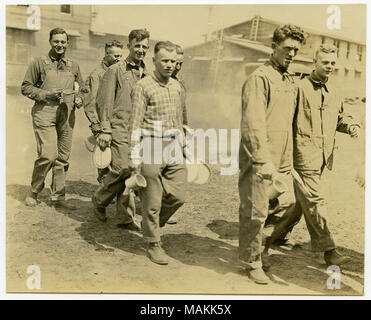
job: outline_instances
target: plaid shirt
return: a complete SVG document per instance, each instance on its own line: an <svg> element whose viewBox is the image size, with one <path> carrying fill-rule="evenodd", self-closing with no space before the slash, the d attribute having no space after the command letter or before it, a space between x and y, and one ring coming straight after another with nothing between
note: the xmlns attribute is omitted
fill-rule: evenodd
<svg viewBox="0 0 371 320"><path fill-rule="evenodd" d="M179 120L179 110L181 110L181 100L182 90L181 86L177 80L170 78L168 84L163 84L153 75L144 78L137 82L136 86L133 92L132 100L133 104L133 112L130 124L130 137L135 130L142 129L148 131L149 135L155 137L162 137L165 131L171 129L177 129L182 131L182 124ZM162 127L162 132L155 132L155 121L161 121Z"/></svg>

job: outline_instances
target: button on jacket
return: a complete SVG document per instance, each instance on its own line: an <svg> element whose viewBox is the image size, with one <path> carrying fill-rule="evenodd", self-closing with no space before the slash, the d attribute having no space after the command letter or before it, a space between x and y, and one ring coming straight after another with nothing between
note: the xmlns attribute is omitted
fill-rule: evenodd
<svg viewBox="0 0 371 320"><path fill-rule="evenodd" d="M131 97L132 91L135 86L136 82L145 76L146 72L144 64L140 67L126 60L120 62L109 67L105 73L100 84L97 95L97 110L103 133L111 133L114 127L115 128L120 131L122 141L128 141L128 123L132 110L132 104Z"/></svg>
<svg viewBox="0 0 371 320"><path fill-rule="evenodd" d="M305 78L299 82L299 87L298 102L294 122L294 165L296 170L319 170L324 163L331 171L333 163L333 153L335 142L335 137L336 131L348 133L350 125L356 124L351 116L344 113L341 99L336 93L330 82L326 83L321 83L316 77L313 72L309 77Z"/></svg>

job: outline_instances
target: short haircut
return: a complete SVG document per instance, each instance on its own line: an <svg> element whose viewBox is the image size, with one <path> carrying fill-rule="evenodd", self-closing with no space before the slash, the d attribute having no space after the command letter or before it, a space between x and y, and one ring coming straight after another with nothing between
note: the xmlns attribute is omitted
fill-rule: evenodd
<svg viewBox="0 0 371 320"><path fill-rule="evenodd" d="M321 44L317 50L316 50L314 55L314 59L317 59L320 52L321 53L337 53L337 47L335 45L331 44Z"/></svg>
<svg viewBox="0 0 371 320"><path fill-rule="evenodd" d="M169 41L160 41L155 44L154 51L155 54L161 50L162 49L166 49L168 51L172 51L176 50L176 45L173 43Z"/></svg>
<svg viewBox="0 0 371 320"><path fill-rule="evenodd" d="M60 28L55 28L51 30L50 33L49 38L49 42L52 39L53 35L58 34L66 34L67 38L68 41L69 39L69 37L67 33L64 29Z"/></svg>
<svg viewBox="0 0 371 320"><path fill-rule="evenodd" d="M177 54L182 55L184 54L183 48L179 45L176 45L176 50Z"/></svg>
<svg viewBox="0 0 371 320"><path fill-rule="evenodd" d="M300 27L290 24L286 24L276 28L273 35L273 42L279 44L288 38L290 38L298 41L302 44L305 44L307 36L307 35Z"/></svg>
<svg viewBox="0 0 371 320"><path fill-rule="evenodd" d="M144 29L134 29L136 30L132 30L129 34L129 43L131 43L131 41L135 39L137 41L141 41L145 39L149 39L150 38L150 34L148 30Z"/></svg>
<svg viewBox="0 0 371 320"><path fill-rule="evenodd" d="M123 49L123 45L120 41L116 40L112 40L112 41L105 43L105 51L108 51L106 50L113 47L117 47Z"/></svg>

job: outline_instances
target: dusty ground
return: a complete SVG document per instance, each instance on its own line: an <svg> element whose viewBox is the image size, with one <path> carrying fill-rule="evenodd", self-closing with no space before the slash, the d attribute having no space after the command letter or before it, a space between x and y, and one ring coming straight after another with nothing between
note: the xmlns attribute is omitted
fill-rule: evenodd
<svg viewBox="0 0 371 320"><path fill-rule="evenodd" d="M218 166L213 167L213 175L208 185L187 185L186 190L189 201L176 213L177 225L166 225L163 231L164 248L172 259L168 266L156 266L146 257L141 234L120 229L116 225L120 222L113 205L109 206L107 223L101 223L93 216L90 196L97 186L96 171L91 162L90 155L83 146L83 140L89 133L86 120L81 109L77 118L67 189L68 197L81 208L75 212L57 211L43 203L35 209L24 206L24 199L27 192L35 153L35 145L29 112L32 102L22 97L8 97L7 106L7 292L30 292L26 285L28 275L26 271L29 265L38 265L41 270L41 289L32 292L178 293L241 294L359 295L363 293L364 253L364 190L360 183L363 178L364 155L362 142L352 142L349 137L339 134L337 141L338 149L335 157L335 170L327 175L329 182L326 188L330 210L328 220L340 251L351 256L352 262L342 270L342 282L340 290L327 290L326 283L328 277L325 264L319 255L306 249L309 239L304 220L297 226L292 235L293 239L303 245L302 249L270 251L273 266L270 275L272 282L266 286L257 285L250 281L237 259L238 235L238 203L237 176L220 176ZM363 117L363 105L350 107L359 117ZM47 199L48 189L40 196L43 202ZM200 114L208 114L203 108ZM191 121L196 114L191 112Z"/></svg>

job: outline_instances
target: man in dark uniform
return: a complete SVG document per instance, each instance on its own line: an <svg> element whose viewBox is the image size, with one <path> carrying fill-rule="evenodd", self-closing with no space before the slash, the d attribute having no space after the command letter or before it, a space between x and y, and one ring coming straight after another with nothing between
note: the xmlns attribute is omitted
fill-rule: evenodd
<svg viewBox="0 0 371 320"><path fill-rule="evenodd" d="M92 132L95 137L101 132L101 127L98 119L96 113L96 97L100 82L102 79L104 74L110 66L120 61L122 57L123 44L116 40L114 40L105 44L105 56L99 64L90 74L86 82L86 86L90 89L88 101L86 101L84 108L85 113L90 123L90 127ZM103 176L107 174L109 170L107 167L103 169L98 169L98 181L102 182Z"/></svg>
<svg viewBox="0 0 371 320"><path fill-rule="evenodd" d="M149 32L144 29L130 31L128 44L129 54L127 58L109 68L104 75L97 93L97 109L101 127L101 132L97 139L99 146L103 149L110 145L112 154L112 159L110 171L103 180L103 182L93 196L94 212L97 218L102 221L106 221L106 213L105 209L116 196L117 198L117 211L121 216L123 220L121 226L126 229L140 231L140 226L134 221L135 208L134 197L133 193L123 194L125 187L125 181L130 175L130 171L128 167L128 125L132 110L132 103L131 98L132 90L138 80L146 76L146 70L143 60L149 48Z"/></svg>
<svg viewBox="0 0 371 320"><path fill-rule="evenodd" d="M74 92L75 82L77 82L81 92L86 92L78 64L65 57L66 50L69 38L65 30L58 27L50 31L49 42L52 48L47 55L34 59L28 68L23 82L21 86L22 94L35 101L32 111L33 126L36 139L38 156L35 162L32 177L30 194L26 197L26 205L36 207L38 194L42 191L48 171L52 169L51 198L51 204L57 207L62 207L68 209L77 209L65 201L65 178L69 165L68 161L72 145L72 134L75 121L75 107L81 107L83 103L82 95Z"/></svg>
<svg viewBox="0 0 371 320"><path fill-rule="evenodd" d="M258 284L267 284L269 280L262 269L269 267L262 258L262 232L268 213L269 201L266 191L266 179L274 180L277 175L285 177L290 176L292 167L292 123L295 111L296 97L296 90L293 79L287 71L288 67L305 41L305 33L299 28L292 25L284 25L276 29L273 35L272 52L270 60L253 72L243 86L242 95L241 139L239 157L240 174L239 179L239 191L240 197L239 220L240 225L239 236L239 257L247 266L250 270L250 278Z"/></svg>

